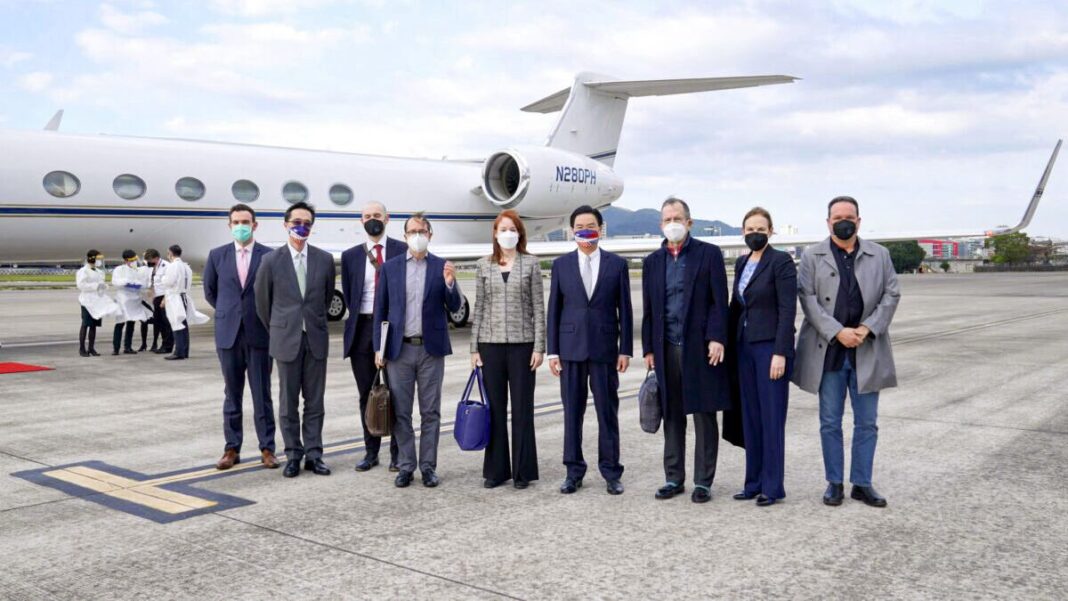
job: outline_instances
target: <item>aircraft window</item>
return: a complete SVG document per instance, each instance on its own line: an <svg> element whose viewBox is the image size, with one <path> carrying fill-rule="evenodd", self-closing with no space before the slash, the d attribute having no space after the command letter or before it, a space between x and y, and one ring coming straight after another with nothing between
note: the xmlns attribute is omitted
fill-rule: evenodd
<svg viewBox="0 0 1068 601"><path fill-rule="evenodd" d="M178 180L175 185L176 194L182 199L188 201L193 201L200 200L205 194L205 185L199 180L192 177L183 177Z"/></svg>
<svg viewBox="0 0 1068 601"><path fill-rule="evenodd" d="M349 187L343 184L335 184L329 189L329 194L331 201L338 205L348 205L353 199L353 192Z"/></svg>
<svg viewBox="0 0 1068 601"><path fill-rule="evenodd" d="M307 200L308 196L308 190L304 185L298 182L292 181L285 184L282 191L284 199L289 203L293 203Z"/></svg>
<svg viewBox="0 0 1068 601"><path fill-rule="evenodd" d="M259 189L257 185L248 180L237 180L232 187L232 192L235 199L242 202L253 202L259 197Z"/></svg>
<svg viewBox="0 0 1068 601"><path fill-rule="evenodd" d="M64 171L54 171L47 174L43 180L43 188L51 195L58 198L65 198L72 197L80 191L80 182L78 178L72 174Z"/></svg>
<svg viewBox="0 0 1068 601"><path fill-rule="evenodd" d="M122 198L128 200L133 200L142 197L146 191L146 185L143 179L135 175L129 174L124 174L116 177L113 182L113 188L116 194Z"/></svg>

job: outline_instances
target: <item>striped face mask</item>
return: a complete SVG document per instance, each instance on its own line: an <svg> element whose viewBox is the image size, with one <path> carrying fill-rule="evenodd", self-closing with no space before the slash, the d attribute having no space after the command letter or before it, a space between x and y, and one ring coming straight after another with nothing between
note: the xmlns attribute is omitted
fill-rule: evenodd
<svg viewBox="0 0 1068 601"><path fill-rule="evenodd" d="M596 246L599 240L600 234L599 230L589 229L574 231L574 236L576 241L580 246L591 247Z"/></svg>

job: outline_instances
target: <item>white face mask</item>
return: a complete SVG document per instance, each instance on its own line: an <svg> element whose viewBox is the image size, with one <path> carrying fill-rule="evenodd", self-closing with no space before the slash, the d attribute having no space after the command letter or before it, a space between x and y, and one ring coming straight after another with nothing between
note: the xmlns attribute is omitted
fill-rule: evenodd
<svg viewBox="0 0 1068 601"><path fill-rule="evenodd" d="M686 237L687 231L686 226L681 223L675 222L671 222L663 226L662 230L665 237L670 243L677 243L682 241Z"/></svg>
<svg viewBox="0 0 1068 601"><path fill-rule="evenodd" d="M416 234L408 237L407 242L409 249L414 253L422 253L426 251L430 240L422 234Z"/></svg>
<svg viewBox="0 0 1068 601"><path fill-rule="evenodd" d="M514 249L518 245L519 239L519 232L511 231L498 232L496 236L497 241L501 248L508 250Z"/></svg>

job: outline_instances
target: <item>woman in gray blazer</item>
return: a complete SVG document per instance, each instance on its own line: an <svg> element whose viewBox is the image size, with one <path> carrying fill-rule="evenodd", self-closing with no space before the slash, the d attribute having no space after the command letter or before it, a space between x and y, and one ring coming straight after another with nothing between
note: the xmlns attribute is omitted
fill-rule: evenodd
<svg viewBox="0 0 1068 601"><path fill-rule="evenodd" d="M545 317L541 271L537 258L526 253L526 234L522 221L516 211L507 210L500 212L493 225L493 254L477 261L476 298L473 312L471 340L472 364L482 366L491 412L491 436L485 452L483 473L485 488L494 488L512 479L516 488L525 488L538 477L533 405L536 369L542 364L545 348ZM512 403L512 442L510 459L507 422L508 396Z"/></svg>

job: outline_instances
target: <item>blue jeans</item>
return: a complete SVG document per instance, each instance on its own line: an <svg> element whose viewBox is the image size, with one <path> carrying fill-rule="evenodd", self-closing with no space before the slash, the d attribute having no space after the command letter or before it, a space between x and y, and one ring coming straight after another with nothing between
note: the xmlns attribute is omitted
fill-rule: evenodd
<svg viewBox="0 0 1068 601"><path fill-rule="evenodd" d="M860 394L858 389L856 372L847 358L841 370L825 372L822 377L819 393L820 432L826 479L830 483L843 483L844 460L842 422L846 395L848 389L854 416L850 480L853 485L871 486L872 469L878 434L877 413L879 393L875 392Z"/></svg>

